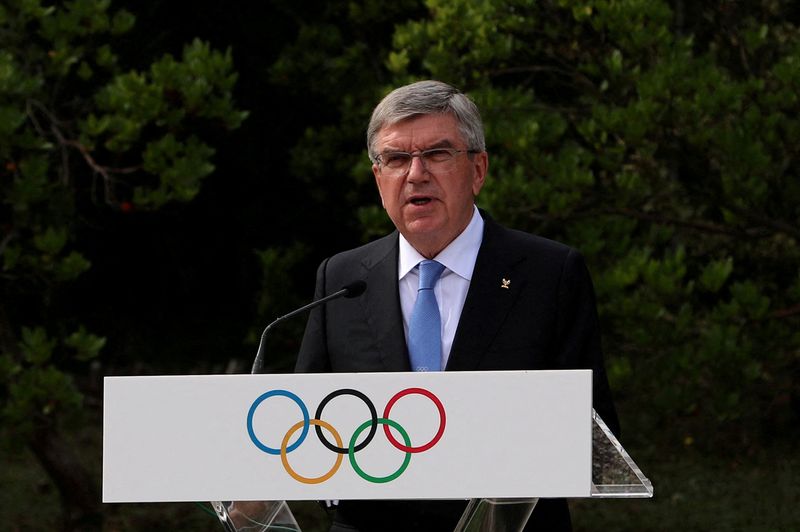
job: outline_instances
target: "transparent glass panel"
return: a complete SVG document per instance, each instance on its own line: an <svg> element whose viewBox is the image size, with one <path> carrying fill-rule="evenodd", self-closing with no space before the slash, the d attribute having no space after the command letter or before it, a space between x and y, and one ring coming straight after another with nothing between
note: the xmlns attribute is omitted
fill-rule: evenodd
<svg viewBox="0 0 800 532"><path fill-rule="evenodd" d="M525 499L471 499L454 531L455 532L494 532L499 531L518 532L523 529L538 501L535 497Z"/></svg>
<svg viewBox="0 0 800 532"><path fill-rule="evenodd" d="M300 528L295 519L290 509L285 501L213 501L211 503L223 527L226 532L268 532L289 531L300 532Z"/></svg>
<svg viewBox="0 0 800 532"><path fill-rule="evenodd" d="M653 486L597 413L593 411L592 448L592 474L591 497L602 498L648 498L653 496ZM535 497L528 499L471 499L454 532L476 532L521 531L524 527L538 501Z"/></svg>
<svg viewBox="0 0 800 532"><path fill-rule="evenodd" d="M653 496L654 491L652 483L646 477L597 413L593 412L592 478L591 497L606 498L648 498Z"/></svg>

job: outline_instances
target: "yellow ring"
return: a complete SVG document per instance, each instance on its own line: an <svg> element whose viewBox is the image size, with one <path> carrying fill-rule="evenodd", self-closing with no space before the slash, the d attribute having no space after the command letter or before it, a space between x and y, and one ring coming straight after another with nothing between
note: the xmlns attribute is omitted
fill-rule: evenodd
<svg viewBox="0 0 800 532"><path fill-rule="evenodd" d="M333 476L341 465L343 458L343 454L336 453L337 458L331 470L322 476L314 478L308 478L301 476L294 471L289 464L287 454L287 449L289 441L292 435L304 425L306 421L300 421L289 429L282 442L280 450L281 459L285 469L290 476L301 483L310 484L318 484L327 480ZM330 424L324 421L316 419L310 419L308 424L322 427L328 430L333 436L338 446L342 447L343 443L339 434Z"/></svg>

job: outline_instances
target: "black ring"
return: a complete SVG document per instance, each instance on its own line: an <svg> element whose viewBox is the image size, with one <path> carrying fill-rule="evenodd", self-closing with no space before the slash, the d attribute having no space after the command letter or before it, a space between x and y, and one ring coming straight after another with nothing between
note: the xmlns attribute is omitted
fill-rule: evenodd
<svg viewBox="0 0 800 532"><path fill-rule="evenodd" d="M339 389L326 396L319 404L314 417L318 420L322 420L321 415L323 409L329 401L341 395L352 395L361 399L366 404L370 411L371 417L371 424L369 433L363 442L354 447L354 452L358 452L368 445L373 438L377 430L378 424L378 419L376 410L374 405L368 397L360 391L352 389ZM315 425L316 434L321 442L330 450L340 454L348 454L350 449L337 447L328 441L323 434L320 425Z"/></svg>

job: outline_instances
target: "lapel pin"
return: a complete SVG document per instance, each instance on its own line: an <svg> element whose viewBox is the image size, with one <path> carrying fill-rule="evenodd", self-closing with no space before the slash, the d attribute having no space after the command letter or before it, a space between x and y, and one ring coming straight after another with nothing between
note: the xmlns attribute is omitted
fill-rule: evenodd
<svg viewBox="0 0 800 532"><path fill-rule="evenodd" d="M511 281L512 280L508 279L503 278L502 281L501 288L508 289Z"/></svg>

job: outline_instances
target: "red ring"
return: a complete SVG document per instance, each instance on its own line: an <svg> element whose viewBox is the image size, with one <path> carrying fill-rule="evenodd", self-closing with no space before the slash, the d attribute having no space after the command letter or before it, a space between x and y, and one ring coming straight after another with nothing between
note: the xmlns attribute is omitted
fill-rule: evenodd
<svg viewBox="0 0 800 532"><path fill-rule="evenodd" d="M417 453L426 451L435 445L443 435L445 429L446 417L444 408L440 400L430 391L420 388L409 388L399 392L392 397L387 404L382 417L388 420L390 411L396 401L406 395L413 394L418 394L423 395L431 399L438 409L440 417L440 422L438 431L431 441L424 445L416 447L403 445L396 440L391 433L388 425L384 424L384 431L387 438L393 446L402 451L410 453Z"/></svg>

